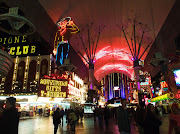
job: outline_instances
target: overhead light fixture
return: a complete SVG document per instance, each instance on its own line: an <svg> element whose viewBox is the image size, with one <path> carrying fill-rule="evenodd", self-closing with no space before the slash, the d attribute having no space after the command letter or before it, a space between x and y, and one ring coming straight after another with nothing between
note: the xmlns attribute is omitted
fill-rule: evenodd
<svg viewBox="0 0 180 134"><path fill-rule="evenodd" d="M35 26L28 20L24 17L18 14L19 10L19 8L17 7L12 7L14 8L9 8L9 12L4 14L1 14L0 17L0 30L1 30L6 33L8 33L14 35L27 35L31 34L35 32Z"/></svg>

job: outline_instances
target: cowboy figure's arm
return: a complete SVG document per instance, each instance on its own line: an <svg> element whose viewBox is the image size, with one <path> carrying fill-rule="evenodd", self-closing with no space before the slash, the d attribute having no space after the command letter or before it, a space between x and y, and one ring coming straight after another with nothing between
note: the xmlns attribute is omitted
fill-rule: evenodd
<svg viewBox="0 0 180 134"><path fill-rule="evenodd" d="M59 29L56 33L54 41L54 48L53 52L56 56L57 50L57 49L59 41Z"/></svg>
<svg viewBox="0 0 180 134"><path fill-rule="evenodd" d="M71 30L71 34L75 34L75 33L79 32L79 28L75 25L73 21L70 21L67 26L68 26L68 28L66 28ZM71 27L69 27L69 26L70 26Z"/></svg>

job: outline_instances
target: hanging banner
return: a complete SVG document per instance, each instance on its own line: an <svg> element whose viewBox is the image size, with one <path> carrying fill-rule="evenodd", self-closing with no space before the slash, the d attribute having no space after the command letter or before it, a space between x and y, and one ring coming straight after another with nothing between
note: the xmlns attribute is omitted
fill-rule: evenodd
<svg viewBox="0 0 180 134"><path fill-rule="evenodd" d="M40 79L39 92L38 96L41 97L47 97L62 98L67 98L68 84L68 80L63 79L59 80L61 79L54 80L56 79Z"/></svg>

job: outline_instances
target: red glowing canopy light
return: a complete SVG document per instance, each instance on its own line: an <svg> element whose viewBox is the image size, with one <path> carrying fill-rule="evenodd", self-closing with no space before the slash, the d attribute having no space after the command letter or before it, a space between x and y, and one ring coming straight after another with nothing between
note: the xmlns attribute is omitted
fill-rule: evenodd
<svg viewBox="0 0 180 134"><path fill-rule="evenodd" d="M100 81L102 78L111 73L122 73L132 79L134 78L133 59L132 55L131 54L126 41L125 38L121 37L114 37L110 43L108 40L109 39L103 39L99 41L99 44L96 52L96 56L94 62L94 75L97 80ZM148 51L147 51L141 59L142 60L144 60L146 56ZM140 53L141 54L143 53L144 49L145 48L141 48ZM84 53L84 58L88 58L87 57ZM82 58L85 64L86 63L84 59Z"/></svg>

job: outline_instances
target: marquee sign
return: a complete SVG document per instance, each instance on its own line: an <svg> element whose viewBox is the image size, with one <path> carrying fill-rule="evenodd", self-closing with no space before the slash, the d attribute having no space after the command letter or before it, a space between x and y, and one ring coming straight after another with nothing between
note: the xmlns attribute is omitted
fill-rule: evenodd
<svg viewBox="0 0 180 134"><path fill-rule="evenodd" d="M38 96L41 97L47 97L62 98L67 98L68 84L68 80L62 79L54 80L56 79L40 79L39 93Z"/></svg>

